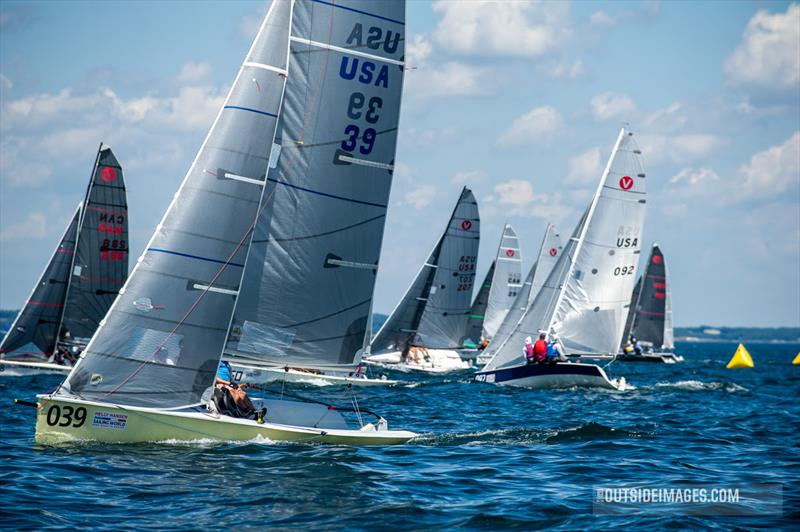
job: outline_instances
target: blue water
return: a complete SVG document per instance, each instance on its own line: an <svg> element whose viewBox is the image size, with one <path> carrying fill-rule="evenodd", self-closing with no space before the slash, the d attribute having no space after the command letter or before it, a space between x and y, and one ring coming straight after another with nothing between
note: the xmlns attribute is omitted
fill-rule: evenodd
<svg viewBox="0 0 800 532"><path fill-rule="evenodd" d="M203 442L123 446L88 444L65 448L38 447L33 442L34 410L11 405L11 398L33 399L35 393L52 389L60 380L55 376L0 377L0 431L0 528L136 529L149 528L193 529L226 526L334 529L436 529L450 527L484 529L556 527L564 530L653 527L791 528L800 521L800 366L790 365L800 345L749 344L757 368L729 371L723 367L737 346L730 344L678 344L687 362L675 365L615 363L608 369L613 376L625 375L637 390L621 393L588 390L545 391L505 388L470 382L471 371L436 377L395 373L391 376L415 383L388 389L364 389L357 392L361 405L382 413L392 425L425 434L418 440L400 447L368 448L296 444ZM682 515L680 507L668 514L593 515L592 487L637 484L659 487L689 483L732 485L779 482L783 487L783 513L734 517ZM333 387L295 386L291 390L348 404L347 393Z"/></svg>

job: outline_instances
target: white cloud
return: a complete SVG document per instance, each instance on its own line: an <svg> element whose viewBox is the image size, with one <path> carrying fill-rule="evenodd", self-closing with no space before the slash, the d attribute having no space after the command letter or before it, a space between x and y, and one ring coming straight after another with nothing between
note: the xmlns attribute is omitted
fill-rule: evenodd
<svg viewBox="0 0 800 532"><path fill-rule="evenodd" d="M0 74L0 90L7 91L12 89L13 88L13 84L11 80L9 78L2 74Z"/></svg>
<svg viewBox="0 0 800 532"><path fill-rule="evenodd" d="M566 183L575 184L583 184L592 182L598 180L603 169L601 158L601 150L596 147L588 150L570 159L569 164L569 170L566 179Z"/></svg>
<svg viewBox="0 0 800 532"><path fill-rule="evenodd" d="M722 142L720 138L711 134L657 135L645 135L637 136L647 165L657 164L666 161L670 161L677 164L684 164L705 159L712 153L721 146Z"/></svg>
<svg viewBox="0 0 800 532"><path fill-rule="evenodd" d="M747 198L769 196L779 194L794 186L800 185L800 131L797 131L781 145L773 146L752 156L749 162L741 166L738 172L739 179L733 190L734 196L742 199Z"/></svg>
<svg viewBox="0 0 800 532"><path fill-rule="evenodd" d="M404 93L408 99L418 102L423 102L439 97L466 96L484 93L489 84L481 85L480 80L486 70L457 62L448 62L440 65L419 64L417 70L406 71Z"/></svg>
<svg viewBox="0 0 800 532"><path fill-rule="evenodd" d="M669 183L686 184L693 187L719 182L720 178L719 175L713 170L709 168L703 167L697 170L689 167L683 169L677 174L670 178Z"/></svg>
<svg viewBox="0 0 800 532"><path fill-rule="evenodd" d="M687 122L687 117L683 112L683 105L679 102L673 102L673 103L648 115L643 119L642 123L645 128L649 130L657 129L661 131L670 130L668 131L682 130L685 126Z"/></svg>
<svg viewBox="0 0 800 532"><path fill-rule="evenodd" d="M431 54L433 49L432 45L424 35L417 34L406 42L405 55L407 66L412 68L427 60Z"/></svg>
<svg viewBox="0 0 800 532"><path fill-rule="evenodd" d="M562 128L564 122L561 115L553 106L543 106L535 108L514 120L511 126L497 138L497 144L504 146L513 146L527 144L534 142L541 142L549 145L550 138Z"/></svg>
<svg viewBox="0 0 800 532"><path fill-rule="evenodd" d="M800 41L800 5L793 3L787 7L786 13L771 14L764 10L758 10L749 21L743 35L743 40L724 62L724 70L732 84L767 89L796 89L800 81L800 51L797 46Z"/></svg>
<svg viewBox="0 0 800 532"><path fill-rule="evenodd" d="M536 194L530 182L523 180L510 180L494 186L494 194L483 201L497 205L497 211L506 216L515 216L532 217L555 223L559 223L572 213L572 209L563 205L561 193L551 195L544 193Z"/></svg>
<svg viewBox="0 0 800 532"><path fill-rule="evenodd" d="M590 18L590 22L595 25L608 26L613 26L616 22L616 20L605 12L600 10L592 14Z"/></svg>
<svg viewBox="0 0 800 532"><path fill-rule="evenodd" d="M516 206L525 206L538 198L534 193L532 185L529 181L521 180L511 180L494 186L494 190L497 197L497 201L502 204Z"/></svg>
<svg viewBox="0 0 800 532"><path fill-rule="evenodd" d="M472 184L482 182L486 180L488 176L483 170L470 170L472 171L458 172L451 178L451 183L459 185L463 185L472 186Z"/></svg>
<svg viewBox="0 0 800 532"><path fill-rule="evenodd" d="M578 59L572 61L564 58L560 60L560 61L546 65L543 69L544 74L553 79L575 79L584 74L584 66L582 61Z"/></svg>
<svg viewBox="0 0 800 532"><path fill-rule="evenodd" d="M17 223L8 225L0 231L0 241L23 240L33 239L34 240L39 240L45 237L47 233L48 220L44 213L38 211L30 213L26 219Z"/></svg>
<svg viewBox="0 0 800 532"><path fill-rule="evenodd" d="M460 2L439 0L433 4L433 11L441 14L442 18L433 33L435 41L452 53L475 55L502 55L522 57L536 57L556 48L568 38L571 32L570 28L569 5L564 3L474 1Z"/></svg>
<svg viewBox="0 0 800 532"><path fill-rule="evenodd" d="M418 210L424 208L432 202L436 194L436 188L431 185L422 185L417 187L413 190L405 194L404 201L405 204L411 205Z"/></svg>
<svg viewBox="0 0 800 532"><path fill-rule="evenodd" d="M189 62L183 65L177 79L182 83L188 83L202 81L208 78L211 72L211 65L207 62L201 62L197 63L193 62Z"/></svg>
<svg viewBox="0 0 800 532"><path fill-rule="evenodd" d="M604 120L624 118L630 118L631 113L635 111L636 107L635 103L631 97L625 94L619 94L611 92L604 92L593 97L591 101L592 114L599 120Z"/></svg>

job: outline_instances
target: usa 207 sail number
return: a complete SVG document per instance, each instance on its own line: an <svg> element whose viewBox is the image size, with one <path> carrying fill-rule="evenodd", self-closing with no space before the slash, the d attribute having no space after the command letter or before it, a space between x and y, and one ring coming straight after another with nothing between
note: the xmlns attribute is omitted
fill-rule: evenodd
<svg viewBox="0 0 800 532"><path fill-rule="evenodd" d="M72 406L66 405L63 408L57 405L53 405L47 410L46 421L49 426L59 426L64 427L71 426L77 428L83 426L86 420L87 412L84 407L73 408Z"/></svg>

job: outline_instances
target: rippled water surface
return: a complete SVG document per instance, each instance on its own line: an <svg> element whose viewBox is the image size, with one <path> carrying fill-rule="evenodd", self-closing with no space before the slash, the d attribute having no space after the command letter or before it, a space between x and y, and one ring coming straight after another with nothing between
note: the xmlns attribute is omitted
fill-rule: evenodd
<svg viewBox="0 0 800 532"><path fill-rule="evenodd" d="M239 443L181 442L127 446L88 444L64 448L38 447L33 442L34 410L10 404L13 397L30 400L59 383L58 376L0 377L2 446L0 450L0 527L23 528L71 527L84 529L205 528L224 526L304 528L407 529L458 527L477 529L556 527L569 530L619 527L792 528L800 519L800 366L790 365L800 345L748 344L757 368L749 370L727 370L723 367L737 346L730 344L678 344L687 362L674 365L615 363L608 369L612 376L624 375L637 389L623 393L593 390L533 391L470 382L472 371L430 377L416 374L392 374L407 384L394 388L358 390L359 404L383 414L394 428L408 428L424 435L409 444L397 447L365 448L261 442ZM745 484L778 483L783 484L783 514L736 517L632 514L593 515L592 487L643 483L658 487L681 483ZM334 387L293 386L291 391L348 405L348 393Z"/></svg>

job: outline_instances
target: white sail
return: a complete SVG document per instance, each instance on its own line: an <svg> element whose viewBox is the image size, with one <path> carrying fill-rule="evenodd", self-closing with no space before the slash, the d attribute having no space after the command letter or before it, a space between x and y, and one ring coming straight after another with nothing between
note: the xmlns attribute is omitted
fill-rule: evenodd
<svg viewBox="0 0 800 532"><path fill-rule="evenodd" d="M483 324L483 336L487 338L493 338L511 308L518 293L522 287L521 276L521 266L522 262L520 248L517 237L511 225L506 224L503 230L495 262L495 267L488 298L488 303Z"/></svg>
<svg viewBox="0 0 800 532"><path fill-rule="evenodd" d="M556 334L567 353L608 354L616 353L622 335L634 282L645 211L645 176L641 155L630 132L622 128L592 201L566 246L562 255L537 296L513 332L487 366L486 370L522 363L522 348L525 336L537 336L540 330Z"/></svg>

